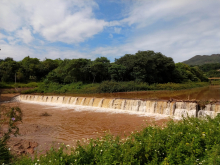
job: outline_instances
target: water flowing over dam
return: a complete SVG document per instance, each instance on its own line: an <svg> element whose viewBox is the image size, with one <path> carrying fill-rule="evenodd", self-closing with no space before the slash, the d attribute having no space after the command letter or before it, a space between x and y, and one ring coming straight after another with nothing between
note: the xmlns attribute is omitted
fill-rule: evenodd
<svg viewBox="0 0 220 165"><path fill-rule="evenodd" d="M220 104L218 103L212 104L208 104L203 108L200 107L198 103L195 102L185 101L150 100L130 99L112 98L104 98L82 97L59 96L29 95L21 95L17 96L17 100L24 102L37 103L43 103L51 105L58 105L66 106L70 105L79 106L86 106L103 108L128 111L133 111L152 114L158 114L172 116L181 118L182 116L186 117L187 115L191 117L199 117L208 115L212 117L217 116L220 111Z"/></svg>

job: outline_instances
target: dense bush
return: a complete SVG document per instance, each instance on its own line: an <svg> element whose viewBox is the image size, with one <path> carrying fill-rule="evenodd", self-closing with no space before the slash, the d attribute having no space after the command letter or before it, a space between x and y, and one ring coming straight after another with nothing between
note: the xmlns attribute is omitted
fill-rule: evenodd
<svg viewBox="0 0 220 165"><path fill-rule="evenodd" d="M198 87L202 87L208 85L208 83L204 82L195 82L179 84L175 83L157 84L152 84L150 85L146 83L136 82L119 82L107 81L103 81L98 87L98 91L101 93L107 93L118 92L137 91L156 90L177 90L188 89Z"/></svg>
<svg viewBox="0 0 220 165"><path fill-rule="evenodd" d="M201 87L209 85L209 83L205 82L195 82L179 84L175 83L157 84L153 84L149 85L148 83L129 81L131 82L124 82L106 81L101 82L103 83L88 84L84 84L81 82L73 83L69 84L49 83L48 84L44 83L39 84L38 88L26 90L21 92L21 93L25 94L36 93L55 93L59 94L64 93L74 93L78 94L82 93L107 93L120 92L137 91L158 90L177 90L188 89L197 87Z"/></svg>
<svg viewBox="0 0 220 165"><path fill-rule="evenodd" d="M9 162L12 157L12 156L9 151L7 146L6 143L9 139L11 134L15 136L18 135L19 131L18 126L17 128L16 123L22 120L22 113L20 109L21 108L16 107L12 107L12 108L0 105L0 164L7 163ZM5 131L3 131L2 126L5 125L7 126L7 130Z"/></svg>
<svg viewBox="0 0 220 165"><path fill-rule="evenodd" d="M28 88L39 87L37 86L41 83L34 82L26 83L15 83L17 84L13 83L8 83L0 82L0 88Z"/></svg>
<svg viewBox="0 0 220 165"><path fill-rule="evenodd" d="M151 164L220 164L220 117L218 116L214 119L208 118L204 119L194 118L186 118L179 122L169 121L166 127L161 127L152 125L145 128L140 132L136 132L125 138L114 137L111 135L107 135L104 137L89 140L89 144L84 144L78 143L77 148L70 148L72 154L65 154L63 148L56 150L52 148L47 154L46 156L42 156L33 160L27 157L22 158L13 162L15 164L33 164L35 163L45 165L50 163L55 165L62 164L77 164L81 165L86 164Z"/></svg>
<svg viewBox="0 0 220 165"><path fill-rule="evenodd" d="M11 58L0 59L0 82L13 82L16 74L16 81L26 83L32 81L36 81L38 82L43 81L46 83L50 83L69 84L77 82L90 83L99 83L103 81L135 81L149 83L151 84L156 83L165 83L172 82L177 83L193 81L193 82L206 81L208 80L203 74L199 67L191 67L185 64L181 63L175 64L172 58L166 56L159 52L149 51L139 51L134 54L127 54L117 59L112 63L110 63L110 60L105 57L99 57L94 60L80 58L78 59L63 59L65 60L58 59L54 60L50 59L45 59L43 62L36 58L31 58L28 56L19 62L15 61Z"/></svg>

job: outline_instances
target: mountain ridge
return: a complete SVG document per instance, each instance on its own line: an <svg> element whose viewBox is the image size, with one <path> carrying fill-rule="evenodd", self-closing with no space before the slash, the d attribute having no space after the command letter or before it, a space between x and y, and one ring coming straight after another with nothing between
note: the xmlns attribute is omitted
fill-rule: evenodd
<svg viewBox="0 0 220 165"><path fill-rule="evenodd" d="M210 55L196 55L188 60L181 62L186 64L189 65L201 65L211 63L220 63L220 54L214 54Z"/></svg>

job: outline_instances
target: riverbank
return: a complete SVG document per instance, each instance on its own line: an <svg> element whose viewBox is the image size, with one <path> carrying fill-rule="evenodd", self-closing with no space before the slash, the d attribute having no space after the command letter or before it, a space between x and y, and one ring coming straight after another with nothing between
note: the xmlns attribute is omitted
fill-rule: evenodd
<svg viewBox="0 0 220 165"><path fill-rule="evenodd" d="M105 81L101 83L88 84L84 84L80 82L68 84L49 83L51 84L40 83L37 88L27 90L20 92L23 94L40 93L44 93L65 94L85 94L106 93L125 92L138 91L147 91L168 90L175 90L192 89L192 88L208 86L210 84L207 82L194 82L178 84L174 83L158 84L153 84L143 83L139 82L139 83L131 81L132 82L119 82L109 81Z"/></svg>
<svg viewBox="0 0 220 165"><path fill-rule="evenodd" d="M93 139L86 139L82 142L77 143L77 147L73 147L66 145L58 149L52 148L46 155L42 155L33 159L29 157L24 157L18 160L14 160L13 164L17 165L36 164L46 165L47 164L52 164L56 165L63 164L128 164L137 164L219 164L220 160L219 156L220 151L219 147L220 143L220 135L219 122L220 118L219 116L213 119L209 118L205 119L207 120L195 118L187 118L177 122L169 121L166 127L159 127L155 125L149 125L142 130L134 133L125 138L115 137L111 135L107 135L101 138ZM68 154L64 151L69 151L69 154Z"/></svg>

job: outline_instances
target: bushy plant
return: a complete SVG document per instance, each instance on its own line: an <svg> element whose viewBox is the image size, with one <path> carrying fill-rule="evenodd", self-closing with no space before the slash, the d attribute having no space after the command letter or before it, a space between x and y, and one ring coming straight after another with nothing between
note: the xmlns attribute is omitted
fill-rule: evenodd
<svg viewBox="0 0 220 165"><path fill-rule="evenodd" d="M76 164L80 165L85 164L150 164L203 164L219 164L220 158L220 117L218 116L213 119L209 117L204 119L194 118L185 118L182 120L177 122L172 120L164 127L160 127L155 125L150 125L143 129L142 131L133 133L125 138L115 137L109 134L100 138L88 140L88 144L78 142L76 147L70 148L71 153L67 154L63 150L69 147L66 147L56 150L52 148L45 156L43 155L39 158L32 159L26 157L12 163L17 164L33 164L35 163L45 165L50 163L55 164Z"/></svg>
<svg viewBox="0 0 220 165"><path fill-rule="evenodd" d="M6 145L6 143L9 139L11 134L12 135L17 136L19 132L19 128L15 125L16 123L22 120L22 113L20 109L21 108L15 107L10 108L1 105L0 108L0 164L7 163L9 162L11 157L12 157ZM6 125L7 127L7 131L3 131L2 127L4 126L2 125Z"/></svg>

